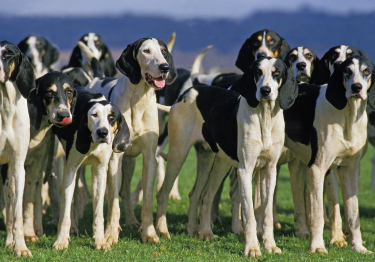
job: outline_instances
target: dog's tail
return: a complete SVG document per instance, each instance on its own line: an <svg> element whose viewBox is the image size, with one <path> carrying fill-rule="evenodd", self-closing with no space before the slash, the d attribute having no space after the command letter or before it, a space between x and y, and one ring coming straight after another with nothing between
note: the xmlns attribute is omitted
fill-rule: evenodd
<svg viewBox="0 0 375 262"><path fill-rule="evenodd" d="M194 61L193 66L192 64L191 76L191 80L193 83L193 85L196 79L197 81L197 76L199 73L202 59L203 59L207 51L213 47L211 44L210 46L208 46L198 55Z"/></svg>
<svg viewBox="0 0 375 262"><path fill-rule="evenodd" d="M167 44L168 51L171 53L175 42L176 34L174 31L171 35Z"/></svg>
<svg viewBox="0 0 375 262"><path fill-rule="evenodd" d="M93 75L94 78L104 78L104 73L101 67L100 63L97 58L96 58L92 52L83 42L79 41L78 40L78 45L80 48L85 57L87 62L91 67L91 68Z"/></svg>
<svg viewBox="0 0 375 262"><path fill-rule="evenodd" d="M158 109L164 112L169 113L171 108L171 106L168 106L162 105L158 103L156 103Z"/></svg>

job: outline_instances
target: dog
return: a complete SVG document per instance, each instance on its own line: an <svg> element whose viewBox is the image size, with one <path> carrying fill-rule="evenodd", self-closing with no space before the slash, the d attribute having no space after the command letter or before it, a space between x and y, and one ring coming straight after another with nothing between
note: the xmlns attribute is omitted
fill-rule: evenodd
<svg viewBox="0 0 375 262"><path fill-rule="evenodd" d="M183 164L191 146L197 143L201 145L198 154L197 180L190 196L189 219L189 234L193 235L198 232L196 221L197 208L202 191L206 188L202 196L201 225L199 231L200 239L213 239L211 227L211 207L214 196L231 165L238 168L239 186L241 193L242 212L245 223L245 256L250 255L254 257L261 255L256 234L256 223L252 203L251 182L254 170L262 170L262 176L267 183L264 193L267 197L264 212L265 218L263 227L264 231L263 238L264 246L267 252L281 253L280 249L276 246L273 235L272 208L273 192L276 181L276 164L284 144L284 124L282 111L292 105L297 94L297 84L292 73L280 59L263 57L256 61L245 72L242 78L233 84L240 93L205 85L194 86L186 91L171 108L168 127L169 139L169 151L167 157L167 163L166 176L161 189L157 195L158 204L156 229L159 235L170 238L166 222L166 209L168 201L168 194Z"/></svg>
<svg viewBox="0 0 375 262"><path fill-rule="evenodd" d="M311 241L310 246L310 252L327 253L323 239L324 218L323 213L323 191L325 174L330 169L335 169L340 178L342 187L345 211L345 223L349 231L350 242L353 250L362 253L371 253L362 244L359 222L359 214L357 194L358 190L359 163L367 149L367 114L365 113L367 103L373 110L375 106L375 90L374 86L375 72L373 64L367 59L361 56L355 55L346 59L340 66L335 68L328 84L321 87L303 85L299 85L299 94L293 106L288 110L284 111L284 117L286 125L286 133L285 144L307 167L307 174L310 186ZM331 243L346 240L340 239L335 239L337 229L341 230L341 225L331 228ZM336 221L336 217L331 217L332 221ZM337 214L333 212L332 216Z"/></svg>
<svg viewBox="0 0 375 262"><path fill-rule="evenodd" d="M69 77L73 82L75 84L79 86L83 87L89 84L93 79L93 77L81 67L68 67L63 69L62 68L62 72L68 75Z"/></svg>
<svg viewBox="0 0 375 262"><path fill-rule="evenodd" d="M28 110L27 98L35 87L35 81L34 70L28 59L20 50L17 46L10 42L6 41L0 41L0 86L1 98L0 115L2 119L0 142L0 165L8 164L9 168L8 180L10 191L8 195L10 200L7 209L6 219L7 237L5 247L12 247L17 256L33 256L26 245L24 237L22 209L23 195L25 180L25 170L24 166L30 139L30 120Z"/></svg>
<svg viewBox="0 0 375 262"><path fill-rule="evenodd" d="M27 56L34 69L36 77L37 78L41 77L47 73L53 71L53 65L58 61L59 55L59 49L48 40L46 38L34 35L30 35L25 38L18 44L18 48Z"/></svg>
<svg viewBox="0 0 375 262"><path fill-rule="evenodd" d="M100 63L105 76L110 77L114 77L117 73L113 59L110 51L103 38L99 35L95 33L90 32L82 36L79 40L85 44L92 52L94 56ZM73 50L67 68L84 67L82 68L87 69L87 67L84 63L84 56L81 51L80 47L77 45ZM85 70L86 74L89 71Z"/></svg>
<svg viewBox="0 0 375 262"><path fill-rule="evenodd" d="M26 180L24 192L23 211L24 209L24 231L26 242L35 242L39 240L37 237L43 235L42 214L42 199L41 194L43 182L43 174L45 163L50 150L54 151L55 136L52 130L51 126L62 127L68 125L72 122L76 99L76 93L74 85L67 75L60 72L55 71L46 74L36 80L36 89L31 92L28 101L28 106L31 126L30 131L30 142L25 163ZM53 158L48 160L52 162ZM47 170L46 174L50 173Z"/></svg>
<svg viewBox="0 0 375 262"><path fill-rule="evenodd" d="M142 241L156 243L160 242L153 225L152 206L152 196L157 164L155 156L156 152L159 132L158 118L155 91L173 83L177 76L177 72L174 66L173 59L165 43L161 40L153 38L142 38L127 46L116 63L116 67L124 76L119 79L95 78L85 89L91 92L101 92L110 101L117 106L129 125L131 138L133 145L124 155L118 154L112 154L109 165L108 174L108 191L109 213L106 232L106 238L109 243L117 243L118 235L120 210L118 200L118 186L119 177L122 171L123 190L121 190L127 225L136 227L140 224L135 217L131 202L130 183L135 168L135 157L142 153L143 157L143 170L142 175L143 193L143 204L141 217Z"/></svg>
<svg viewBox="0 0 375 262"><path fill-rule="evenodd" d="M112 152L123 152L131 146L130 134L128 126L124 118L116 106L106 100L102 94L92 94L77 86L77 100L74 112L75 116L71 124L61 128L54 126L53 129L55 133L64 146L65 151L67 158L67 163L64 170L61 199L61 207L57 238L53 246L55 249L59 250L67 248L69 244L69 232L71 224L71 220L70 213L77 171L81 165L92 164L93 204L94 213L93 228L93 238L95 249L111 249L104 238L104 220L103 213L104 197L108 165Z"/></svg>

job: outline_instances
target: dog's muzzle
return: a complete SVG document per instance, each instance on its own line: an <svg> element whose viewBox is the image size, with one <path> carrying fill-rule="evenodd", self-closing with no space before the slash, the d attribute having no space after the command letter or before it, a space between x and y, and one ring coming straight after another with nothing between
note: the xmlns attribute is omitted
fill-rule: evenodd
<svg viewBox="0 0 375 262"><path fill-rule="evenodd" d="M267 86L264 86L260 88L260 92L263 97L266 98L268 97L271 92L271 88Z"/></svg>
<svg viewBox="0 0 375 262"><path fill-rule="evenodd" d="M66 125L70 124L72 120L71 121L70 114L69 112L62 111L64 112L58 112L56 115L56 120L57 124L65 126Z"/></svg>
<svg viewBox="0 0 375 262"><path fill-rule="evenodd" d="M362 92L361 92L363 87L361 83L353 83L351 86L352 93L350 97L353 98L362 98L360 99L365 100L363 96L362 97Z"/></svg>

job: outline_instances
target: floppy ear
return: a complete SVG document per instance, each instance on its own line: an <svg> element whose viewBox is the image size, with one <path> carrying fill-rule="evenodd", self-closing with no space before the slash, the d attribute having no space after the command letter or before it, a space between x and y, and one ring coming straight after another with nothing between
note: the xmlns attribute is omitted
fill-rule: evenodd
<svg viewBox="0 0 375 262"><path fill-rule="evenodd" d="M312 71L309 84L318 84L319 82L321 68L321 63L319 58L315 55L312 66L313 71Z"/></svg>
<svg viewBox="0 0 375 262"><path fill-rule="evenodd" d="M82 63L83 59L81 51L78 45L73 49L73 50L68 66L69 67L82 67Z"/></svg>
<svg viewBox="0 0 375 262"><path fill-rule="evenodd" d="M118 153L125 152L132 144L130 137L130 132L127 124L124 117L120 112L117 120L118 124L117 133L112 144L112 148L115 153Z"/></svg>
<svg viewBox="0 0 375 262"><path fill-rule="evenodd" d="M369 107L373 110L375 110L375 69L372 73L371 86L368 91L368 95L367 102Z"/></svg>
<svg viewBox="0 0 375 262"><path fill-rule="evenodd" d="M116 64L116 68L123 74L128 77L131 82L131 83L135 85L139 83L141 79L141 69L139 64L137 60L136 59L137 50L138 45L136 44L138 41L136 42L128 45L127 47L122 53L120 57L117 61Z"/></svg>
<svg viewBox="0 0 375 262"><path fill-rule="evenodd" d="M252 66L249 66L244 73L241 79L240 79L234 83L231 89L234 90L239 90L239 94L240 92L246 100L250 107L255 108L258 106L259 102L256 97L257 88L254 77L254 73L257 63L253 63Z"/></svg>
<svg viewBox="0 0 375 262"><path fill-rule="evenodd" d="M174 62L171 54L169 51L167 46L162 40L158 39L159 43L161 42L161 43L165 48L166 53L165 51L164 57L169 65L169 74L167 78L166 79L166 84L169 85L173 83L177 77L177 71L174 65Z"/></svg>
<svg viewBox="0 0 375 262"><path fill-rule="evenodd" d="M91 132L88 127L87 124L88 123L87 110L83 111L85 112L83 116L80 121L77 133L76 142L76 147L77 151L81 153L81 154L85 154L89 151L91 144L92 139L91 134Z"/></svg>
<svg viewBox="0 0 375 262"><path fill-rule="evenodd" d="M291 48L290 47L287 41L283 38L281 38L282 40L281 44L281 48L280 53L279 52L278 58L284 61L287 55Z"/></svg>
<svg viewBox="0 0 375 262"><path fill-rule="evenodd" d="M76 91L75 86L74 84L70 86L74 87L72 88L73 90L73 96L70 106L70 111L72 116L73 116L76 105L77 99L77 89Z"/></svg>
<svg viewBox="0 0 375 262"><path fill-rule="evenodd" d="M293 71L285 66L286 70L285 69L286 75L286 81L283 81L283 83L279 89L279 104L281 109L285 110L289 108L293 105L295 100L298 95L298 85L296 80L293 74Z"/></svg>
<svg viewBox="0 0 375 262"><path fill-rule="evenodd" d="M319 71L319 76L318 83L316 84L320 84L320 85L328 83L331 73L329 69L329 61L330 51L329 49L320 60Z"/></svg>
<svg viewBox="0 0 375 262"><path fill-rule="evenodd" d="M50 70L50 66L58 60L59 56L59 52L57 48L51 43L49 41L45 41L47 42L47 45L45 53L42 59L43 62Z"/></svg>
<svg viewBox="0 0 375 262"><path fill-rule="evenodd" d="M18 68L13 71L11 78L13 83L14 80L22 96L27 99L30 95L31 91L35 89L35 79L34 70L31 64L26 56L21 52L19 53L18 62Z"/></svg>
<svg viewBox="0 0 375 262"><path fill-rule="evenodd" d="M28 101L28 108L30 120L30 123L33 128L38 131L40 127L41 123L42 117L45 112L41 104L41 102L38 96L37 91L39 89L35 88L30 94L27 101ZM38 87L40 81L39 77L36 81L36 86Z"/></svg>
<svg viewBox="0 0 375 262"><path fill-rule="evenodd" d="M334 72L329 79L328 84L326 91L325 97L336 109L340 110L344 109L347 103L347 99L345 94L346 90L343 84L342 69L341 71L341 67L339 70L334 70Z"/></svg>
<svg viewBox="0 0 375 262"><path fill-rule="evenodd" d="M102 51L102 55L100 59L100 61L103 65L104 73L106 77L114 77L116 73L116 69L114 61L109 49L106 45L104 45Z"/></svg>
<svg viewBox="0 0 375 262"><path fill-rule="evenodd" d="M245 72L248 66L252 64L255 60L254 54L252 54L251 49L251 42L249 37L242 46L240 50L235 64L237 68L238 68L244 72Z"/></svg>
<svg viewBox="0 0 375 262"><path fill-rule="evenodd" d="M22 40L17 46L20 50L21 52L25 54L27 52L29 45L28 47L27 41L29 38L29 36L28 36Z"/></svg>

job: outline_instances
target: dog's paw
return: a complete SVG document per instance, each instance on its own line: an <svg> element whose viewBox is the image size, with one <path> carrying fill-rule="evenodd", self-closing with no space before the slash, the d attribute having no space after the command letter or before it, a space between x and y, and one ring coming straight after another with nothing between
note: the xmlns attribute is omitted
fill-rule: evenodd
<svg viewBox="0 0 375 262"><path fill-rule="evenodd" d="M281 226L280 222L276 220L275 222L274 220L274 227L278 229L281 229L282 226Z"/></svg>
<svg viewBox="0 0 375 262"><path fill-rule="evenodd" d="M31 243L39 242L39 238L35 235L31 236L25 236L25 241L28 243L32 242Z"/></svg>
<svg viewBox="0 0 375 262"><path fill-rule="evenodd" d="M115 227L111 226L106 228L105 233L105 235L106 243L110 245L119 243L118 242L119 234L119 232L123 230L122 229L118 224L117 228L115 225Z"/></svg>
<svg viewBox="0 0 375 262"><path fill-rule="evenodd" d="M194 225L188 224L188 229L187 227L188 234L192 237L198 236L198 227L195 223Z"/></svg>
<svg viewBox="0 0 375 262"><path fill-rule="evenodd" d="M60 250L67 249L69 244L69 238L64 238L66 239L57 239L53 246L54 249L56 250Z"/></svg>
<svg viewBox="0 0 375 262"><path fill-rule="evenodd" d="M142 242L145 243L152 243L156 244L160 243L160 241L158 235L157 235L154 227L152 225L145 230L142 229Z"/></svg>
<svg viewBox="0 0 375 262"><path fill-rule="evenodd" d="M169 199L177 200L181 200L181 198L178 192L171 192L169 195Z"/></svg>
<svg viewBox="0 0 375 262"><path fill-rule="evenodd" d="M343 233L342 236L333 237L330 241L330 245L333 245L338 247L342 247L347 246L347 243L344 238L344 237Z"/></svg>
<svg viewBox="0 0 375 262"><path fill-rule="evenodd" d="M247 257L250 255L253 258L258 258L262 256L260 255L262 255L260 250L259 245L246 245L245 243L244 256Z"/></svg>
<svg viewBox="0 0 375 262"><path fill-rule="evenodd" d="M352 244L352 250L353 250L360 253L365 254L373 254L373 252L369 250L368 250L362 245L353 245L353 242Z"/></svg>
<svg viewBox="0 0 375 262"><path fill-rule="evenodd" d="M310 251L311 253L315 253L328 254L328 253L327 249L323 246L319 247L310 247Z"/></svg>
<svg viewBox="0 0 375 262"><path fill-rule="evenodd" d="M211 228L208 230L204 230L204 229L200 231L199 232L199 237L202 241L207 240L213 241L215 237L214 236L213 232L212 232Z"/></svg>
<svg viewBox="0 0 375 262"><path fill-rule="evenodd" d="M32 253L30 251L26 246L27 245L21 245L21 247L16 247L16 245L13 249L14 252L16 256L21 257L21 256L24 257L32 257Z"/></svg>
<svg viewBox="0 0 375 262"><path fill-rule="evenodd" d="M94 240L94 247L98 250L111 250L111 246L103 239L99 239L101 240Z"/></svg>

